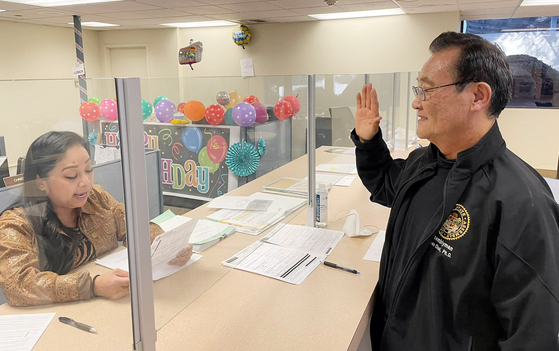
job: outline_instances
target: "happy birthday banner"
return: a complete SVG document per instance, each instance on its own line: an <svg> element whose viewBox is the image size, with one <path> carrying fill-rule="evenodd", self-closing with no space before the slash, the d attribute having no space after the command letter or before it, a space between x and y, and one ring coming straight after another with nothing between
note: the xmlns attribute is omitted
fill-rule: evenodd
<svg viewBox="0 0 559 351"><path fill-rule="evenodd" d="M161 125L144 123L144 144L146 148L161 149L161 182L163 191L185 195L212 198L226 194L228 189L228 169L225 163L225 158L230 142L230 128L215 128L191 125L187 126ZM120 142L118 132L118 123L102 122L103 143L107 146L118 146Z"/></svg>

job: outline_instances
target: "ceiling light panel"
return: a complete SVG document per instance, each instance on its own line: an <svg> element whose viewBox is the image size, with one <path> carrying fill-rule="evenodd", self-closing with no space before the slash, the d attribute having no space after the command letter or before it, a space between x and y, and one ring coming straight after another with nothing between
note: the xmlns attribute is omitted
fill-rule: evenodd
<svg viewBox="0 0 559 351"><path fill-rule="evenodd" d="M402 15L406 13L399 8L393 8L391 9L376 10L366 11L344 12L336 13L329 13L309 15L311 17L321 20L342 19L353 18L370 17L381 16L398 15Z"/></svg>
<svg viewBox="0 0 559 351"><path fill-rule="evenodd" d="M521 4L520 6L542 6L559 5L559 0L524 0Z"/></svg>
<svg viewBox="0 0 559 351"><path fill-rule="evenodd" d="M98 3L114 2L123 0L3 0L3 1L34 6L45 7L67 6L72 5L80 5Z"/></svg>
<svg viewBox="0 0 559 351"><path fill-rule="evenodd" d="M225 26L234 26L238 25L237 23L226 21L204 21L200 22L192 22L176 23L172 23L160 24L162 25L171 27L182 28L206 27Z"/></svg>

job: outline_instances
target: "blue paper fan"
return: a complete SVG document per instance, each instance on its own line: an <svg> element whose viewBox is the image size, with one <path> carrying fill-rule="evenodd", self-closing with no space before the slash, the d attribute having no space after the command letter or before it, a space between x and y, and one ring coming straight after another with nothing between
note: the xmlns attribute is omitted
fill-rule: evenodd
<svg viewBox="0 0 559 351"><path fill-rule="evenodd" d="M227 166L232 173L238 176L249 176L255 172L259 165L259 154L255 147L247 142L239 142L230 146L227 152L225 161Z"/></svg>
<svg viewBox="0 0 559 351"><path fill-rule="evenodd" d="M260 138L258 142L258 152L260 156L264 156L266 151L266 143L264 139L262 138Z"/></svg>
<svg viewBox="0 0 559 351"><path fill-rule="evenodd" d="M98 133L94 131L94 132L89 133L88 138L89 143L92 145L96 145L97 143Z"/></svg>

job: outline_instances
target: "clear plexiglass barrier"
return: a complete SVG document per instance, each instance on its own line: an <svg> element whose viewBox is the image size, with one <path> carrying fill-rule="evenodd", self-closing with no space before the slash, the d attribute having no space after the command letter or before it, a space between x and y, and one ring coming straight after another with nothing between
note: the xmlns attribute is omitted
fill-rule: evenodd
<svg viewBox="0 0 559 351"><path fill-rule="evenodd" d="M354 171L355 153L350 136L356 112L356 94L369 81L377 89L383 137L390 149L405 150L414 146L416 125L411 92L416 72L385 74L239 77L110 79L20 81L0 81L1 130L0 135L0 253L0 320L44 326L35 348L43 350L86 349L241 349L250 341L255 349L264 349L293 333L312 333L300 325L313 326L312 319L298 324L292 317L301 318L301 307L293 301L306 301L313 291L331 289L323 283L339 285L337 279L319 278L332 273L322 266L326 254L349 266L358 266L362 256L352 254L357 242L339 241L332 232L319 249L290 239L291 234L313 237L301 228L315 225L317 201L308 202L309 160L313 160L313 185L326 184L331 206L320 227L341 232L355 200L346 191L362 186ZM335 313L340 297L329 293L320 298L321 307L305 304L310 316ZM382 216L362 221L362 227L373 231L382 225ZM83 331L62 316L95 328L97 332ZM263 324L253 317L265 308L268 322ZM272 333L266 325L283 329L285 333ZM16 346L25 341L12 339Z"/></svg>

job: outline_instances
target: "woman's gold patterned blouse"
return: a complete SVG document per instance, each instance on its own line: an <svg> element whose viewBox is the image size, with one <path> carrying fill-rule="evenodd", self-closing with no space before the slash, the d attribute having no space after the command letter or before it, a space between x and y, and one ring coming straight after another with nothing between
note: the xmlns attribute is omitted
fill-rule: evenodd
<svg viewBox="0 0 559 351"><path fill-rule="evenodd" d="M69 274L59 275L53 272L42 270L39 261L39 251L35 234L23 208L16 208L4 212L0 217L0 286L9 304L13 306L25 306L82 300L91 298L91 277L89 271L74 271L78 266L86 262L82 260L75 260L73 269ZM118 202L98 185L94 185L89 195L88 200L81 210L78 220L78 226L81 231L93 245L96 256L100 256L118 247L118 241L125 241L126 235L124 205ZM151 240L163 232L156 224L150 224Z"/></svg>

